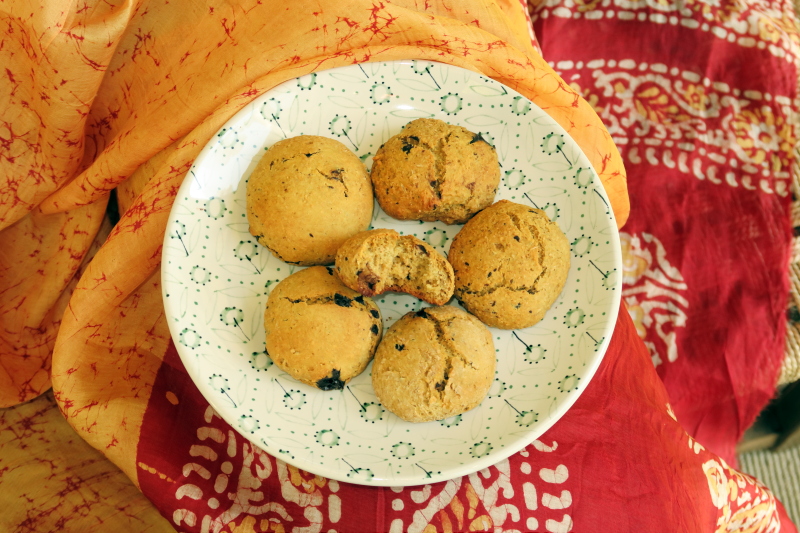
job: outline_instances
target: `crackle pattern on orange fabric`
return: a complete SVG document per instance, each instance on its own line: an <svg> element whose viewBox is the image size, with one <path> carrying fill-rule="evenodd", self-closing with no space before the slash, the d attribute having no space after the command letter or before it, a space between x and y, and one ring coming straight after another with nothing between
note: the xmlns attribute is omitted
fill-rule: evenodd
<svg viewBox="0 0 800 533"><path fill-rule="evenodd" d="M131 33L122 37L116 54L109 65L108 86L97 96L86 130L96 156L91 166L42 204L42 210L70 209L98 199L132 172L131 181L142 186L120 185L120 202L128 208L75 290L63 319L55 352L53 374L56 395L71 423L84 432L90 443L103 450L128 473L135 478L134 459L123 444L135 441L144 406L139 397L146 396L169 337L158 293L150 289L155 286L165 223L176 191L198 151L227 119L256 95L285 80L318 69L367 60L387 60L412 57L444 61L482 72L523 92L548 111L582 144L605 182L619 220L624 221L628 210L623 167L606 131L592 109L556 76L531 46L520 4L481 2L449 8L444 4L430 3L424 12L414 2L376 3L354 2L325 7L295 2L282 5L282 17L271 16L276 6L210 4L187 11L182 5L153 3L139 9L131 20ZM163 34L179 45L170 48L156 45ZM285 24L287 19L301 21L294 25ZM101 413L106 424L96 424ZM123 395L115 387L128 388Z"/></svg>
<svg viewBox="0 0 800 533"><path fill-rule="evenodd" d="M105 197L71 212L46 215L35 208L48 196L71 179L84 167L85 126L119 37L123 34L134 3L87 2L63 10L54 3L44 7L26 2L5 2L0 9L0 100L4 103L0 115L0 229L3 243L0 258L0 406L10 406L37 396L49 387L50 358L61 317L73 285L72 281L103 220Z"/></svg>
<svg viewBox="0 0 800 533"><path fill-rule="evenodd" d="M99 202L65 213L46 215L36 212L28 214L11 226L2 231L2 246L0 250L0 323L3 327L0 333L0 406L14 405L37 396L50 387L50 360L61 318L72 290L87 262L85 258L88 250L93 243L97 244L95 237L104 219L105 202Z"/></svg>
<svg viewBox="0 0 800 533"><path fill-rule="evenodd" d="M5 289L0 297L1 405L11 405L35 396L48 387L47 372L66 287L62 279L71 279L98 228L107 194L153 160L159 161L147 192L129 206L133 214L119 229L118 245L142 250L147 258L131 279L141 282L159 261L160 232L178 184L207 139L243 104L276 84L314 70L359 62L411 57L444 61L487 74L531 97L586 146L611 194L618 196L617 215L622 222L628 214L623 167L607 132L587 104L563 83L532 49L528 25L517 0L481 1L459 7L436 2L347 2L328 9L313 1L264 5L260 2L185 4L178 2L87 2L71 11L32 10L23 2L10 4L3 19L7 28L0 51L7 83L1 85L10 104L2 112L0 175L7 185L0 186L0 229L7 226L0 263ZM124 287L103 287L101 300L116 305L112 293L126 294ZM39 298L27 296L38 286Z"/></svg>
<svg viewBox="0 0 800 533"><path fill-rule="evenodd" d="M1 530L23 533L35 533L61 531L130 531L152 533L174 531L168 522L164 520L122 472L112 464L98 451L91 448L67 423L60 414L52 393L48 392L36 399L13 409L0 410L0 492L4 506L0 516Z"/></svg>

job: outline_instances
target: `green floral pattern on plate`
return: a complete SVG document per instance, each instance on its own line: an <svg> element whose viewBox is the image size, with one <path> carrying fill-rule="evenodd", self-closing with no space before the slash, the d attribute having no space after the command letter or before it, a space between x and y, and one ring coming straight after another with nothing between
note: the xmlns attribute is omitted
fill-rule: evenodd
<svg viewBox="0 0 800 533"><path fill-rule="evenodd" d="M178 193L164 240L162 268L164 300L170 328L182 361L196 385L215 410L240 433L275 456L308 471L334 479L367 485L404 486L441 481L486 468L523 448L554 424L575 401L598 367L607 346L620 304L621 256L615 221L599 179L579 147L545 112L512 89L471 71L434 62L406 61L354 65L311 74L280 85L246 106L214 136L198 157ZM484 403L468 413L437 422L413 424L400 420L379 403L371 387L369 368L340 391L323 392L295 381L273 364L264 348L263 311L271 289L281 280L299 268L276 259L249 234L245 211L245 182L265 150L279 139L306 133L339 139L369 166L377 149L412 119L431 116L466 127L496 147L503 168L498 198L542 208L565 232L572 246L572 267L562 295L538 325L515 331L492 330L498 361L495 381ZM372 225L415 235L446 253L460 226L391 219L376 205ZM406 312L424 307L422 302L408 295L390 293L377 298L387 328Z"/></svg>

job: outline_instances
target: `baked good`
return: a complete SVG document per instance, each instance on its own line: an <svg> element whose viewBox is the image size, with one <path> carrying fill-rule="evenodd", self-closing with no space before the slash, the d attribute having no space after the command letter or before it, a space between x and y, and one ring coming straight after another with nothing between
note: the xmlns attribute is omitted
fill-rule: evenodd
<svg viewBox="0 0 800 533"><path fill-rule="evenodd" d="M372 358L382 335L382 322L379 308L372 300L344 286L330 267L314 266L294 273L277 284L268 298L264 318L267 352L276 365L297 380L324 390L342 389L345 383L362 372Z"/></svg>
<svg viewBox="0 0 800 533"><path fill-rule="evenodd" d="M461 229L452 242L448 257L455 271L455 295L464 307L487 325L504 329L517 329L531 326L541 320L559 295L566 281L570 264L570 246L566 237L555 222L550 221L543 211L506 200L502 200L480 212Z"/></svg>
<svg viewBox="0 0 800 533"><path fill-rule="evenodd" d="M453 295L454 283L453 269L445 257L428 244L412 235L401 236L398 232L388 229L374 229L357 234L346 241L338 250L335 263L336 272L345 285L367 296L373 296L389 291L405 292L433 304L440 305L449 301Z"/></svg>
<svg viewBox="0 0 800 533"><path fill-rule="evenodd" d="M377 152L373 159L370 175L378 202L385 212L394 218L405 220L443 221L448 224L462 223L493 202L500 178L500 169L495 149L480 136L458 125L449 125L441 120L424 118L415 120L406 125L401 132L388 140Z"/></svg>
<svg viewBox="0 0 800 533"><path fill-rule="evenodd" d="M405 315L389 328L376 353L372 369L372 383L377 396L382 405L402 419L413 422L422 422L444 419L467 411L478 405L487 394L494 378L496 356L490 331L476 318L453 306L425 308Z"/></svg>
<svg viewBox="0 0 800 533"><path fill-rule="evenodd" d="M371 183L364 164L355 154L339 141L324 137L304 135L279 141L267 150L251 174L247 184L246 211L251 233L278 258L288 263L303 265L328 264L333 262L337 248L349 237L368 228L372 217L373 199Z"/></svg>

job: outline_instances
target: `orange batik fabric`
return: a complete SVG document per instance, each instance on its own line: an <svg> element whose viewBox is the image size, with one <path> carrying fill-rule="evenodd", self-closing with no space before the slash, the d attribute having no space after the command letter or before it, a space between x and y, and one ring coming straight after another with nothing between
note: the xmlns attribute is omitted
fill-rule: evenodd
<svg viewBox="0 0 800 533"><path fill-rule="evenodd" d="M580 144L602 179L620 225L628 218L624 167L609 134L589 104L557 76L532 47L522 7L514 1L422 2L297 2L153 2L75 5L72 11L46 10L9 12L3 49L11 106L0 112L11 151L0 162L13 192L3 204L6 224L3 255L4 283L2 298L6 406L28 399L47 388L48 350L55 338L51 376L54 395L66 419L83 438L127 474L171 524L180 531L552 531L709 531L744 522L763 531L794 531L776 499L760 484L738 473L683 433L628 314L621 313L608 355L586 393L564 419L542 438L497 466L447 483L402 489L370 488L327 480L298 470L254 447L217 416L190 381L170 339L161 298L159 268L163 236L172 202L196 155L226 120L251 100L279 83L310 72L360 62L409 58L441 61L480 72L518 90L552 115ZM79 268L100 226L105 199L114 190L122 217L84 270ZM42 347L35 363L26 363L32 338ZM30 172L51 165L44 179Z"/></svg>
<svg viewBox="0 0 800 533"><path fill-rule="evenodd" d="M505 9L487 2L448 11L443 5L425 12L404 5L351 3L323 9L294 2L280 7L207 5L202 11L188 12L181 6L140 9L129 24L138 29L123 37L106 76L114 82L95 99L92 139L97 155L93 164L39 207L48 213L94 202L119 185L119 201L124 213L82 278L65 313L54 355L53 377L56 395L68 419L135 480L137 473L129 446L138 441L138 428L157 369L170 341L161 303L158 268L164 229L174 195L197 153L230 116L257 95L283 81L316 70L365 60L376 61L411 57L443 61L482 72L521 91L550 112L583 144L611 191L622 221L627 211L623 170L607 133L590 107L559 79L532 49L520 7L513 3ZM182 46L159 46L159 33ZM195 35L216 36L199 40Z"/></svg>

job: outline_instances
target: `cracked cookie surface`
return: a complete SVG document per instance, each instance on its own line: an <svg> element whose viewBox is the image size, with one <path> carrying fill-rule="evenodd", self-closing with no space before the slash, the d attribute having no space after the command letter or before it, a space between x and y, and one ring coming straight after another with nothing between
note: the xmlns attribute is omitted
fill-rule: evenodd
<svg viewBox="0 0 800 533"><path fill-rule="evenodd" d="M448 257L455 274L455 296L467 310L489 326L505 329L518 329L531 326L540 321L558 297L566 283L570 264L570 246L566 237L555 222L550 221L543 211L502 199L478 214L463 227L453 240Z"/></svg>
<svg viewBox="0 0 800 533"><path fill-rule="evenodd" d="M358 157L339 141L323 137L304 135L281 140L270 147L250 175L247 187L247 216L251 233L274 255L285 262L302 265L331 264L337 249L348 237L368 228L372 217L373 199L371 182L364 165Z"/></svg>
<svg viewBox="0 0 800 533"><path fill-rule="evenodd" d="M406 125L402 131L388 140L377 152L373 161L370 175L378 202L388 215L403 220L442 221L449 224L463 223L494 200L500 177L500 168L495 150L483 137L460 126L450 125L438 119L417 119Z"/></svg>
<svg viewBox="0 0 800 533"><path fill-rule="evenodd" d="M496 359L491 333L478 319L455 307L443 306L425 308L405 315L389 328L376 353L372 371L373 388L382 405L403 419L412 422L422 422L439 420L463 413L477 406L485 397L494 379Z"/></svg>
<svg viewBox="0 0 800 533"><path fill-rule="evenodd" d="M411 422L427 422L451 417L473 409L485 398L493 381L496 362L491 333L478 319L456 307L446 305L441 307L427 307L405 315L389 328L375 355L375 361L372 366L372 385L382 405L404 420Z"/></svg>
<svg viewBox="0 0 800 533"><path fill-rule="evenodd" d="M267 352L276 365L299 381L324 390L342 389L346 382L362 372L374 355L382 334L382 322L380 310L373 300L343 285L331 267L315 266L294 273L277 284L269 296L264 316Z"/></svg>

